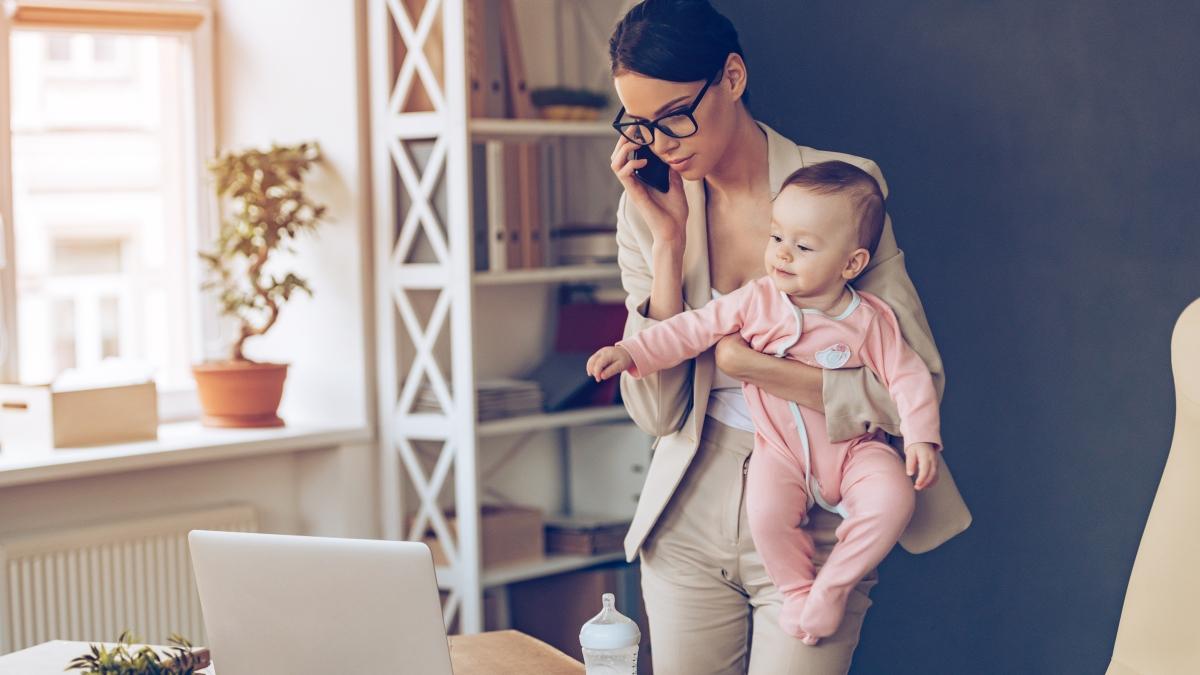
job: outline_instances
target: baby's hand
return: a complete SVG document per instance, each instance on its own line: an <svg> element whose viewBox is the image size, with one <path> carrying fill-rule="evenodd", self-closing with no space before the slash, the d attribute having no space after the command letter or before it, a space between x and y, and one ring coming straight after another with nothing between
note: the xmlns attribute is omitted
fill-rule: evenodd
<svg viewBox="0 0 1200 675"><path fill-rule="evenodd" d="M611 346L600 349L590 357L587 363L587 373L594 378L597 382L605 380L629 369L633 364L633 359L626 349L619 346Z"/></svg>
<svg viewBox="0 0 1200 675"><path fill-rule="evenodd" d="M906 463L906 475L912 476L916 473L915 489L920 490L933 485L937 479L937 451L931 443L915 443L905 447Z"/></svg>

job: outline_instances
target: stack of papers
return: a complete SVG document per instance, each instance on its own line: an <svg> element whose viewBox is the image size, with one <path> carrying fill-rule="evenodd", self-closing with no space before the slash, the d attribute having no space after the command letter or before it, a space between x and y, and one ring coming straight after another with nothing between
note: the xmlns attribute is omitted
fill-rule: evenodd
<svg viewBox="0 0 1200 675"><path fill-rule="evenodd" d="M501 378L477 381L476 398L476 408L479 421L484 421L526 415L539 414L543 412L544 396L540 385L535 381ZM432 388L427 383L419 391L413 413L444 413Z"/></svg>

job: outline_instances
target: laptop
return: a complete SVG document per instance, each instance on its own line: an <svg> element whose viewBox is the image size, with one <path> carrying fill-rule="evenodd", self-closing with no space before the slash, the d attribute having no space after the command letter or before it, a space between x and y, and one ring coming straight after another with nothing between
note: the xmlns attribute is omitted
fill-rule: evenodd
<svg viewBox="0 0 1200 675"><path fill-rule="evenodd" d="M217 675L245 675L354 673L432 675L453 675L432 558L429 548L422 543L207 531L195 530L188 535L191 555L214 667Z"/></svg>

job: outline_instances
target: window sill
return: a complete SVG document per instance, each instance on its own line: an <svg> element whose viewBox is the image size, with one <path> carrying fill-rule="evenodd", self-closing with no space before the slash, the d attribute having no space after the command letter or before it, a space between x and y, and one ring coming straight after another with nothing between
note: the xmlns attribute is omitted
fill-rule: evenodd
<svg viewBox="0 0 1200 675"><path fill-rule="evenodd" d="M211 429L194 422L160 425L158 440L78 448L62 448L46 451L35 456L26 454L10 458L0 451L0 488L20 485L203 462L297 452L372 441L373 435L370 429L360 426L326 424L293 425L271 429Z"/></svg>

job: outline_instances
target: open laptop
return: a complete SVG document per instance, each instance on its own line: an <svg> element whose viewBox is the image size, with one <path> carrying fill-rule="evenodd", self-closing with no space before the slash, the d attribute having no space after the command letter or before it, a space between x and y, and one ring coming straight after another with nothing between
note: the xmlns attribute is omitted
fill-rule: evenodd
<svg viewBox="0 0 1200 675"><path fill-rule="evenodd" d="M451 675L449 651L430 549L420 543L205 531L197 530L189 533L191 555L216 675L246 675L354 673L398 673L418 675Z"/></svg>

